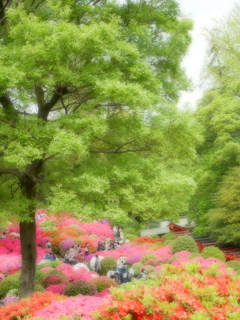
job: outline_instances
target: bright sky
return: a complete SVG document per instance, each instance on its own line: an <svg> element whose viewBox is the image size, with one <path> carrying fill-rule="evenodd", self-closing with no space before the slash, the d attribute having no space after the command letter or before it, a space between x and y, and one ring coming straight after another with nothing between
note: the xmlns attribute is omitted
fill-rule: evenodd
<svg viewBox="0 0 240 320"><path fill-rule="evenodd" d="M207 43L204 36L204 28L211 28L214 24L214 20L220 20L227 15L236 4L240 4L240 0L177 0L180 6L181 11L188 17L194 21L194 28L191 33L192 37L192 43L189 49L189 52L184 60L183 65L186 70L187 75L192 79L195 88L193 92L187 93L183 93L179 104L180 108L186 104L190 104L189 105L191 109L195 109L197 101L202 95L202 91L200 87L200 74L204 64L204 59L206 55Z"/></svg>

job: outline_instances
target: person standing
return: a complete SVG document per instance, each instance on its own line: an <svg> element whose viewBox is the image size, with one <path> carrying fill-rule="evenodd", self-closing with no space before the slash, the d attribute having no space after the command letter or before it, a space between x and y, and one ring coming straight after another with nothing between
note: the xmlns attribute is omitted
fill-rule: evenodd
<svg viewBox="0 0 240 320"><path fill-rule="evenodd" d="M51 253L52 251L52 246L50 241L48 239L46 243L46 247Z"/></svg>
<svg viewBox="0 0 240 320"><path fill-rule="evenodd" d="M86 243L85 250L85 256L88 256L90 252L89 248L88 243Z"/></svg>
<svg viewBox="0 0 240 320"><path fill-rule="evenodd" d="M122 267L121 266L119 274L120 276L120 280L121 284L124 283L126 283L130 281L128 269L126 263L124 263Z"/></svg>
<svg viewBox="0 0 240 320"><path fill-rule="evenodd" d="M117 237L118 227L116 225L112 228L114 235L114 240L117 241L118 240Z"/></svg>
<svg viewBox="0 0 240 320"><path fill-rule="evenodd" d="M95 272L99 273L101 270L101 265L100 260L98 255L95 255L94 270Z"/></svg>
<svg viewBox="0 0 240 320"><path fill-rule="evenodd" d="M124 258L123 258L121 254L118 260L117 258L117 267L119 274L120 272L120 270L123 266L125 262Z"/></svg>
<svg viewBox="0 0 240 320"><path fill-rule="evenodd" d="M79 261L84 261L85 259L85 257L83 253L82 254L82 249L81 244L78 244L76 248L76 256Z"/></svg>
<svg viewBox="0 0 240 320"><path fill-rule="evenodd" d="M141 271L140 275L140 279L144 279L145 281L146 277L147 279L144 267Z"/></svg>
<svg viewBox="0 0 240 320"><path fill-rule="evenodd" d="M98 251L104 251L105 249L105 248L104 244L100 241L98 243Z"/></svg>
<svg viewBox="0 0 240 320"><path fill-rule="evenodd" d="M123 229L124 228L120 227L119 232L120 243L123 244L124 244L124 236Z"/></svg>

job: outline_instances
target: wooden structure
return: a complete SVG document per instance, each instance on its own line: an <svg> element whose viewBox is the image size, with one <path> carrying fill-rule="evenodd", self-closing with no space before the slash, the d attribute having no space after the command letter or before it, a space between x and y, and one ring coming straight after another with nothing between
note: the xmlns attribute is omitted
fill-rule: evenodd
<svg viewBox="0 0 240 320"><path fill-rule="evenodd" d="M228 247L222 247L217 244L215 240L212 239L207 236L203 237L198 237L194 236L192 232L193 228L189 228L177 225L178 224L170 223L169 226L170 231L172 231L175 235L179 236L184 235L188 235L192 237L193 237L197 244L200 252L206 247L211 246L217 246L225 255L227 261L238 260L240 261L240 248L232 247L234 246Z"/></svg>

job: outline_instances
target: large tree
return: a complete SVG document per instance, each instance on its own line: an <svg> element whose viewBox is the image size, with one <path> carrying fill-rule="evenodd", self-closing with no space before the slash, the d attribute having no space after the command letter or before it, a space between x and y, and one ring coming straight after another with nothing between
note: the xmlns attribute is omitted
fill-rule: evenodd
<svg viewBox="0 0 240 320"><path fill-rule="evenodd" d="M22 270L20 280L20 298L30 295L34 291L35 267L35 224L34 213L37 207L46 207L52 211L67 210L86 217L99 216L123 220L129 215L133 217L140 216L144 219L169 215L175 217L186 208L187 200L194 186L192 179L178 172L187 166L187 159L194 158L194 144L197 138L193 131L194 124L188 113L179 113L173 105L179 95L179 91L188 85L180 66L180 62L188 47L191 23L181 17L176 1L128 1L119 3L112 1L84 1L64 0L18 1L0 0L1 41L0 46L0 138L1 215L7 218L14 217L20 222L22 257Z"/></svg>
<svg viewBox="0 0 240 320"><path fill-rule="evenodd" d="M240 93L239 68L239 57L240 25L239 21L240 15L240 7L235 7L228 17L216 23L215 27L208 32L209 48L209 53L208 62L205 70L207 78L206 82L208 89L199 104L196 114L197 119L202 125L204 138L203 142L198 148L198 154L199 166L196 172L196 180L198 184L197 190L193 200L193 215L198 225L197 230L204 235L207 231L206 228L209 223L209 217L208 212L215 207L215 195L220 189L223 178L229 171L232 168L240 165L240 108L239 97Z"/></svg>
<svg viewBox="0 0 240 320"><path fill-rule="evenodd" d="M215 208L211 209L208 214L209 222L208 229L210 234L221 244L228 244L238 246L240 245L240 167L236 166L230 170L224 177L219 190L215 196L214 199Z"/></svg>

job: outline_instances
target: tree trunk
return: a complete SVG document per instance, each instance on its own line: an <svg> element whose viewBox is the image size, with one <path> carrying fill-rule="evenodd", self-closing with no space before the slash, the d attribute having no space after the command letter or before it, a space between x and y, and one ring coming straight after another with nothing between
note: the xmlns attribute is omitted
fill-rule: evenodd
<svg viewBox="0 0 240 320"><path fill-rule="evenodd" d="M43 169L43 160L34 160L31 165L27 166L26 172L21 180L21 188L23 193L27 199L31 201L28 210L27 221L20 222L20 234L22 257L22 266L20 280L20 284L19 297L20 299L31 296L35 289L36 260L36 226L35 215L37 195L36 188L39 175Z"/></svg>
<svg viewBox="0 0 240 320"><path fill-rule="evenodd" d="M30 222L20 222L20 237L21 241L22 259L22 266L20 280L20 286L19 297L20 299L31 296L31 294L35 291L35 287L36 255L36 230L35 213L29 214L33 220Z"/></svg>

